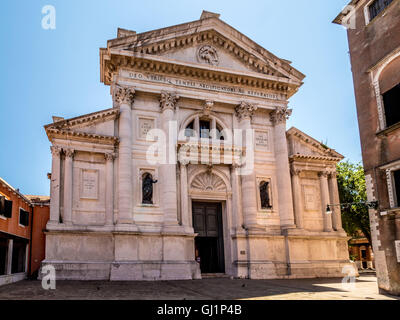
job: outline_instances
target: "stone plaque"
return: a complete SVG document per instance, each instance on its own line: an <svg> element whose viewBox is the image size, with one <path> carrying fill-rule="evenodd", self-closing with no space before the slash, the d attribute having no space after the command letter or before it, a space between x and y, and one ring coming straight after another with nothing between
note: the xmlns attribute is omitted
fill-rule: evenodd
<svg viewBox="0 0 400 320"><path fill-rule="evenodd" d="M268 132L264 132L256 131L255 134L255 146L257 150L262 150L266 151L269 150L269 145Z"/></svg>
<svg viewBox="0 0 400 320"><path fill-rule="evenodd" d="M397 258L397 262L400 263L400 240L396 240L395 243L396 252Z"/></svg>
<svg viewBox="0 0 400 320"><path fill-rule="evenodd" d="M319 206L319 200L318 196L317 189L315 186L311 185L304 185L302 186L304 198L304 207L306 211L316 211L320 209Z"/></svg>
<svg viewBox="0 0 400 320"><path fill-rule="evenodd" d="M154 129L154 119L143 118L139 118L139 137L143 139L146 139L148 132L152 129Z"/></svg>
<svg viewBox="0 0 400 320"><path fill-rule="evenodd" d="M98 177L99 173L98 170L90 170L84 169L82 170L81 179L81 198L86 199L98 199L98 182L99 184Z"/></svg>

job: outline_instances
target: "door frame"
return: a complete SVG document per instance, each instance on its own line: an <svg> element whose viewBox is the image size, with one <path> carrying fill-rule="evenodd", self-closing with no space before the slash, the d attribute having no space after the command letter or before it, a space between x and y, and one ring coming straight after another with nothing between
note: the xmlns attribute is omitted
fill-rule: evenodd
<svg viewBox="0 0 400 320"><path fill-rule="evenodd" d="M222 225L223 247L224 251L224 256L225 274L230 275L234 275L234 268L232 258L232 240L230 232L232 223L230 215L231 209L230 202L225 199L209 199L201 197L193 196L189 196L190 216L190 225L193 229L193 202L202 203L220 203L221 207ZM194 253L195 248L194 246L193 251Z"/></svg>
<svg viewBox="0 0 400 320"><path fill-rule="evenodd" d="M218 239L217 245L218 257L218 264L221 264L222 269L224 270L222 273L226 274L226 262L225 251L226 249L225 242L224 223L223 206L221 201L207 201L195 200L197 201L192 201L192 209L193 207L193 203L197 203L197 204L205 206L208 204L215 204L217 208L217 216ZM193 209L192 211L192 218L193 216ZM221 258L221 254L222 256L222 260L220 260Z"/></svg>

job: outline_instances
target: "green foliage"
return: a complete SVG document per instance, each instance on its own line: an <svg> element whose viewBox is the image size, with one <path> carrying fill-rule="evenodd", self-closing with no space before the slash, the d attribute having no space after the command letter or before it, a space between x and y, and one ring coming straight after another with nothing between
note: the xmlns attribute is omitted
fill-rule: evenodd
<svg viewBox="0 0 400 320"><path fill-rule="evenodd" d="M340 200L341 203L357 203L352 205L342 207L342 219L343 227L349 235L355 238L360 237L360 230L371 243L371 238L370 229L368 207L361 203L367 201L364 170L361 163L354 164L348 161L337 164L337 176Z"/></svg>

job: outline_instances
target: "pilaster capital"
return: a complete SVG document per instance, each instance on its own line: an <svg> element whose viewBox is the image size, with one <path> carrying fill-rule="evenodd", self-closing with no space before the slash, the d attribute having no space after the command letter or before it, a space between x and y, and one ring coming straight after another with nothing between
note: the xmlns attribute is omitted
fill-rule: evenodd
<svg viewBox="0 0 400 320"><path fill-rule="evenodd" d="M111 153L106 153L104 154L106 161L112 161L116 158L116 154L114 153L109 152Z"/></svg>
<svg viewBox="0 0 400 320"><path fill-rule="evenodd" d="M285 123L289 118L292 114L292 109L288 109L288 107L284 107L278 106L275 110L270 113L270 118L271 122L275 125L283 123Z"/></svg>
<svg viewBox="0 0 400 320"><path fill-rule="evenodd" d="M59 157L62 150L61 147L55 146L51 146L50 149L53 157Z"/></svg>
<svg viewBox="0 0 400 320"><path fill-rule="evenodd" d="M75 150L70 148L66 149L64 149L64 151L66 158L73 158L75 153Z"/></svg>
<svg viewBox="0 0 400 320"><path fill-rule="evenodd" d="M175 110L177 101L180 97L175 93L168 92L164 91L161 92L160 103L160 107L162 112L169 109L171 110Z"/></svg>
<svg viewBox="0 0 400 320"><path fill-rule="evenodd" d="M113 97L116 102L120 104L127 104L131 107L134 101L135 90L133 88L129 87L116 86L114 89Z"/></svg>
<svg viewBox="0 0 400 320"><path fill-rule="evenodd" d="M185 158L181 158L179 161L180 167L183 168L187 168L187 167L190 162L190 160Z"/></svg>
<svg viewBox="0 0 400 320"><path fill-rule="evenodd" d="M329 178L332 179L337 179L337 172L329 172Z"/></svg>
<svg viewBox="0 0 400 320"><path fill-rule="evenodd" d="M246 120L251 120L257 108L256 106L250 103L243 101L235 108L236 116L238 117L239 121Z"/></svg>
<svg viewBox="0 0 400 320"><path fill-rule="evenodd" d="M237 170L242 168L243 166L243 164L237 161L235 161L231 164L231 168L234 170Z"/></svg>
<svg viewBox="0 0 400 320"><path fill-rule="evenodd" d="M328 171L321 171L319 172L318 173L318 177L323 178L327 178L329 173Z"/></svg>
<svg viewBox="0 0 400 320"><path fill-rule="evenodd" d="M299 176L303 170L301 169L291 167L290 170L292 176Z"/></svg>

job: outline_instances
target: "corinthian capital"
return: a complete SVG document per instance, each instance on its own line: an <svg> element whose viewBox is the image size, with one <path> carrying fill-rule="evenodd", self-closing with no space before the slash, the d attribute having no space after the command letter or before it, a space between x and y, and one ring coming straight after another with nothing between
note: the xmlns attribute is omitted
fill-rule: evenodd
<svg viewBox="0 0 400 320"><path fill-rule="evenodd" d="M292 176L299 176L302 172L302 170L297 168L291 167L290 170Z"/></svg>
<svg viewBox="0 0 400 320"><path fill-rule="evenodd" d="M180 97L174 93L167 92L163 91L162 93L161 91L160 105L161 111L163 111L169 109L175 110L176 104L178 100Z"/></svg>
<svg viewBox="0 0 400 320"><path fill-rule="evenodd" d="M134 100L135 90L132 88L126 87L116 86L114 90L114 101L115 101L120 104L127 104L130 106L133 104Z"/></svg>
<svg viewBox="0 0 400 320"><path fill-rule="evenodd" d="M321 171L317 173L319 174L317 175L321 178L324 177L322 178L327 178L329 174L329 172L325 171Z"/></svg>
<svg viewBox="0 0 400 320"><path fill-rule="evenodd" d="M114 153L106 153L104 154L106 161L112 161L116 158L116 154Z"/></svg>
<svg viewBox="0 0 400 320"><path fill-rule="evenodd" d="M50 149L53 157L54 156L60 156L61 150L61 148L57 146L51 146Z"/></svg>
<svg viewBox="0 0 400 320"><path fill-rule="evenodd" d="M285 123L287 119L288 120L292 113L292 109L288 109L288 107L277 107L270 115L270 119L273 124L276 124Z"/></svg>
<svg viewBox="0 0 400 320"><path fill-rule="evenodd" d="M237 118L238 116L239 121L246 119L250 119L253 117L254 113L257 109L257 107L247 102L242 102L235 108L236 114Z"/></svg>
<svg viewBox="0 0 400 320"><path fill-rule="evenodd" d="M74 156L75 150L73 149L65 149L64 152L65 152L65 156L68 158L73 158Z"/></svg>

